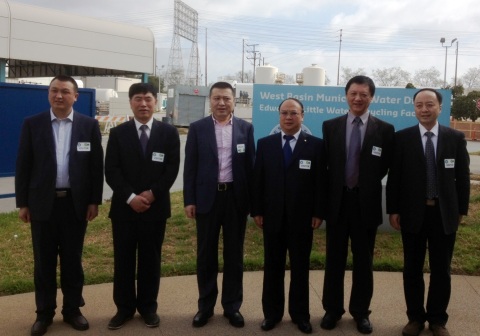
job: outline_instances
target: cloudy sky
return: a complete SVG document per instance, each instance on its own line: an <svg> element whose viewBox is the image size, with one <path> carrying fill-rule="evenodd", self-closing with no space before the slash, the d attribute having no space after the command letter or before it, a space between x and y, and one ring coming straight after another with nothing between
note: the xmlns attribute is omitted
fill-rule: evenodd
<svg viewBox="0 0 480 336"><path fill-rule="evenodd" d="M433 67L438 69L443 80L445 64L445 53L447 52L447 82L453 82L456 60L456 42L449 48L441 47L440 38L445 37L448 47L453 39L458 38L458 79L471 67L480 67L480 6L477 0L383 0L232 0L182 0L189 6L196 10L199 16L198 46L202 76L205 76L205 51L207 51L207 82L215 81L221 76L234 74L242 69L242 54L243 42L248 45L244 50L256 50L262 62L269 63L288 75L294 75L307 66L316 64L324 68L332 85L336 84L338 68L365 69L368 75L374 69L399 67L414 75L416 71ZM63 0L15 0L17 2L115 21L148 27L154 32L158 49L157 66L166 69L173 35L174 0L85 0L79 1ZM182 40L185 68L187 68L191 42ZM244 70L253 70L252 60L246 58L254 54L245 53Z"/></svg>

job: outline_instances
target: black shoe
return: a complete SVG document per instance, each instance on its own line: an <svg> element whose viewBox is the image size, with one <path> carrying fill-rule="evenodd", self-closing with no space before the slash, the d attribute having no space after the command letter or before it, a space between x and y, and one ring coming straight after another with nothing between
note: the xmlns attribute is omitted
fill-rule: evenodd
<svg viewBox="0 0 480 336"><path fill-rule="evenodd" d="M320 324L320 325L322 329L331 330L335 328L337 324L337 323L341 318L341 316L337 316L333 314L327 312L324 316Z"/></svg>
<svg viewBox="0 0 480 336"><path fill-rule="evenodd" d="M31 336L39 336L43 335L47 332L48 326L50 326L52 323L52 319L37 319L33 325L31 329Z"/></svg>
<svg viewBox="0 0 480 336"><path fill-rule="evenodd" d="M224 312L224 316L229 319L229 323L233 326L239 328L245 327L244 326L244 319L242 315L239 311L235 311L237 312L229 313Z"/></svg>
<svg viewBox="0 0 480 336"><path fill-rule="evenodd" d="M265 318L267 319L264 319L261 325L261 329L265 331L267 331L271 330L275 327L278 322L281 322L278 320L271 319Z"/></svg>
<svg viewBox="0 0 480 336"><path fill-rule="evenodd" d="M293 323L297 325L298 329L303 333L308 334L312 333L312 327L310 322L306 320L293 320Z"/></svg>
<svg viewBox="0 0 480 336"><path fill-rule="evenodd" d="M359 319L355 319L357 325L357 329L360 333L364 334L368 334L372 333L373 329L371 324L368 318L357 318Z"/></svg>
<svg viewBox="0 0 480 336"><path fill-rule="evenodd" d="M116 330L122 328L126 322L132 319L133 317L133 315L127 315L117 312L115 316L111 319L108 325L108 329L112 330Z"/></svg>
<svg viewBox="0 0 480 336"><path fill-rule="evenodd" d="M193 327L202 327L208 323L208 319L213 316L213 311L201 312L203 311L198 311L196 315L195 315L192 323Z"/></svg>
<svg viewBox="0 0 480 336"><path fill-rule="evenodd" d="M63 321L69 324L75 329L81 331L83 331L89 329L89 324L85 317L80 313L78 313L78 314L66 316L63 317Z"/></svg>
<svg viewBox="0 0 480 336"><path fill-rule="evenodd" d="M160 323L160 319L157 313L150 313L148 314L142 315L142 316L147 327L152 328L158 327Z"/></svg>

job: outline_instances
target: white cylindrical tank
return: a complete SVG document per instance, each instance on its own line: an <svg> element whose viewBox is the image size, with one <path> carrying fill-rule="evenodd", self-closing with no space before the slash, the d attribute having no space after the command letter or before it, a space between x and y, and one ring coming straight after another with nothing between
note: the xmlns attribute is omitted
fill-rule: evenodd
<svg viewBox="0 0 480 336"><path fill-rule="evenodd" d="M303 69L303 85L308 86L324 86L325 84L325 69L324 69L320 67L315 64L312 64L312 65Z"/></svg>
<svg viewBox="0 0 480 336"><path fill-rule="evenodd" d="M278 70L279 69L269 64L267 64L263 66L259 66L256 68L255 77L255 83L258 84L275 84L276 76Z"/></svg>

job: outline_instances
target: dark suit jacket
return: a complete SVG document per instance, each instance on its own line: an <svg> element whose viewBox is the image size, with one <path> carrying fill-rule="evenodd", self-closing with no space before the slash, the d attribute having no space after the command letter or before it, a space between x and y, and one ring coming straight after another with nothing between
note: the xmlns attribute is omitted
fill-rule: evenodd
<svg viewBox="0 0 480 336"><path fill-rule="evenodd" d="M105 162L105 171L106 181L113 190L112 203L109 216L114 220L136 220L140 218L147 221L155 221L164 220L171 216L170 197L170 189L177 177L180 159L180 143L178 131L171 125L153 119L152 127L145 156L143 153L134 120L122 124L110 130L110 135L107 146ZM138 214L126 203L132 193L139 194L146 190L151 190L155 196L155 200L147 211ZM157 161L152 159L154 154L163 158Z"/></svg>
<svg viewBox="0 0 480 336"><path fill-rule="evenodd" d="M368 121L367 127L362 146L360 157L359 179L358 183L361 212L361 223L366 228L374 228L382 223L382 189L381 180L385 176L390 165L394 138L394 129L392 125L370 115ZM345 181L345 167L347 155L346 148L346 127L347 115L324 121L323 126L323 136L327 158L328 180L328 201L327 224L337 222L339 215ZM373 155L373 146L381 148L381 156Z"/></svg>
<svg viewBox="0 0 480 336"><path fill-rule="evenodd" d="M50 111L48 111L26 118L24 122L21 133L16 168L15 186L17 207L29 207L31 219L37 221L44 221L50 218L53 208L55 196L56 174L56 153ZM101 143L101 136L98 123L95 119L74 112L71 137L71 144L69 158L69 176L76 217L80 220L85 220L88 204L101 204L103 188L103 151ZM90 142L90 151L77 151L77 145L81 142Z"/></svg>
<svg viewBox="0 0 480 336"><path fill-rule="evenodd" d="M217 188L219 168L217 147L214 123L211 115L195 122L190 125L185 148L184 183L184 205L195 205L197 213L206 214L212 209L217 192ZM232 164L235 201L240 214L247 215L250 211L250 202L253 166L255 154L255 146L253 138L253 125L241 119L233 117L232 133Z"/></svg>
<svg viewBox="0 0 480 336"><path fill-rule="evenodd" d="M325 166L323 160L323 143L321 139L301 132L294 149L291 162L285 171L284 166L281 133L271 135L259 140L258 145L254 171L254 190L252 216L264 215L264 232L273 232L281 230L284 214L289 221L288 226L295 231L303 232L312 230L311 223L312 216L324 219L326 203L323 197L324 193ZM300 160L305 160L306 165L300 168Z"/></svg>
<svg viewBox="0 0 480 336"><path fill-rule="evenodd" d="M393 164L390 170L387 185L387 213L392 214L400 214L401 228L407 232L416 233L421 229L424 219L426 187L426 161L420 133L418 125L396 132ZM468 209L470 188L469 169L469 157L466 147L466 142L463 133L444 126L439 125L439 130L436 154L437 170L437 186L440 210L445 234L451 234L457 230L459 222L459 215L467 215ZM455 159L454 167L449 168L446 160Z"/></svg>

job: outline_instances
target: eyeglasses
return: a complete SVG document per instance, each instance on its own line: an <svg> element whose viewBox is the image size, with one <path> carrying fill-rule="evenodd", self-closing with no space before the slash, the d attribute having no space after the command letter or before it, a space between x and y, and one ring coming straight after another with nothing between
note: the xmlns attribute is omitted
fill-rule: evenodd
<svg viewBox="0 0 480 336"><path fill-rule="evenodd" d="M292 111L280 111L280 115L285 118L289 116L293 118L294 118L300 115L301 114L300 112Z"/></svg>

